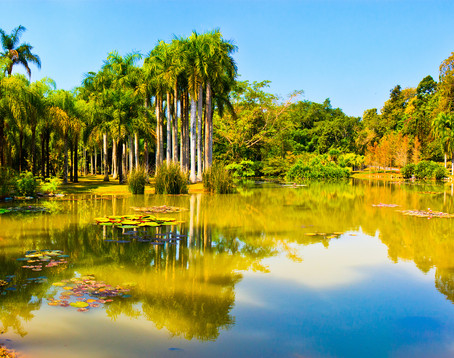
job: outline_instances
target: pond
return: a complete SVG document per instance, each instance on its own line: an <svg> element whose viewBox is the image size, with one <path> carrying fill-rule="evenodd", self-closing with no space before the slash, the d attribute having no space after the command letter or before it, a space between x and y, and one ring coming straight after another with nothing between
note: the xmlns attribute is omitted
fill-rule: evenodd
<svg viewBox="0 0 454 358"><path fill-rule="evenodd" d="M140 196L78 195L26 204L43 206L51 212L11 213L0 215L0 279L5 281L0 293L0 342L28 357L345 357L446 357L454 355L454 218L406 216L404 210L428 210L454 213L452 186L401 184L366 181L352 181L338 184L314 184L296 187L273 184L249 185L232 195ZM163 205L183 208L179 212L151 214L173 224L168 226L131 229L96 224L95 217L137 215L135 209ZM148 241L156 234L177 240L164 242Z"/></svg>

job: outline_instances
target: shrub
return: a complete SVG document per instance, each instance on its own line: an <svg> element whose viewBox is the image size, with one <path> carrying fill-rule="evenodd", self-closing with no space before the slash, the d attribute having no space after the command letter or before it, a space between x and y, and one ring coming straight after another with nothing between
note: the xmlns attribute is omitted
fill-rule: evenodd
<svg viewBox="0 0 454 358"><path fill-rule="evenodd" d="M55 178L51 178L42 183L41 182L41 186L40 190L45 193L53 194L57 193L58 189L61 184L61 180L57 177L53 177Z"/></svg>
<svg viewBox="0 0 454 358"><path fill-rule="evenodd" d="M448 176L448 170L444 167L440 165L438 165L434 172L434 176L436 180L442 180L446 177Z"/></svg>
<svg viewBox="0 0 454 358"><path fill-rule="evenodd" d="M30 196L35 196L38 186L38 181L36 180L31 172L25 172L27 173L22 173L19 178L16 182L16 186L17 190L21 195Z"/></svg>
<svg viewBox="0 0 454 358"><path fill-rule="evenodd" d="M157 168L155 178L155 190L156 194L184 194L188 193L188 185L187 187L188 178L186 174L181 171L179 163L175 162L171 162L169 163L165 162Z"/></svg>
<svg viewBox="0 0 454 358"><path fill-rule="evenodd" d="M411 163L408 164L401 168L400 172L404 179L410 179L413 175L415 171L415 164Z"/></svg>
<svg viewBox="0 0 454 358"><path fill-rule="evenodd" d="M15 183L16 180L14 171L8 168L0 168L0 196L4 196L8 195L13 191Z"/></svg>
<svg viewBox="0 0 454 358"><path fill-rule="evenodd" d="M226 166L227 170L231 171L234 177L251 177L255 175L256 163L250 160L243 160L239 163L233 163Z"/></svg>
<svg viewBox="0 0 454 358"><path fill-rule="evenodd" d="M317 157L306 163L301 160L294 164L287 173L286 178L289 181L293 181L300 182L306 180L331 180L344 179L350 177L350 170L346 168L343 168L331 162L323 163L319 157Z"/></svg>
<svg viewBox="0 0 454 358"><path fill-rule="evenodd" d="M129 191L133 194L144 194L146 181L147 181L147 171L142 167L137 167L139 168L135 168L129 172L127 182Z"/></svg>
<svg viewBox="0 0 454 358"><path fill-rule="evenodd" d="M203 173L203 186L211 192L219 194L227 194L232 193L236 190L233 184L233 178L231 173L221 164L216 163Z"/></svg>
<svg viewBox="0 0 454 358"><path fill-rule="evenodd" d="M437 168L441 167L440 165L432 161L421 161L415 166L415 170L414 174L417 179L432 179L436 177L435 173L437 169ZM441 171L438 175L442 175Z"/></svg>

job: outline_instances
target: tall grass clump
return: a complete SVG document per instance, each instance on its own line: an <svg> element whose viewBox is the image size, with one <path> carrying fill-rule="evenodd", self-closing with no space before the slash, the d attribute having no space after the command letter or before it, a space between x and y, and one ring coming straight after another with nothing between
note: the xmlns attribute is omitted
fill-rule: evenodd
<svg viewBox="0 0 454 358"><path fill-rule="evenodd" d="M233 177L231 173L223 165L218 163L214 163L208 170L204 172L203 177L203 186L211 192L219 194L227 194L235 192L235 188L233 182Z"/></svg>
<svg viewBox="0 0 454 358"><path fill-rule="evenodd" d="M180 170L180 166L178 162L165 162L157 168L155 178L155 190L156 194L184 194L188 193L188 185L187 187L188 178L186 174Z"/></svg>
<svg viewBox="0 0 454 358"><path fill-rule="evenodd" d="M144 167L139 167L133 169L129 172L127 182L129 191L133 194L144 194L146 181L147 181L147 172Z"/></svg>

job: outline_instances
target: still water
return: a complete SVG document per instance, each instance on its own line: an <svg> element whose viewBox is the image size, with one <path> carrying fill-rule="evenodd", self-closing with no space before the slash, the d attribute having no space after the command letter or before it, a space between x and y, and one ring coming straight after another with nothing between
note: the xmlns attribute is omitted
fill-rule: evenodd
<svg viewBox="0 0 454 358"><path fill-rule="evenodd" d="M428 209L454 213L454 200L450 186L393 184L359 181L339 184L313 184L306 187L290 187L275 185L251 185L233 195L141 196L112 196L78 195L45 202L51 213L0 215L0 280L9 277L11 290L2 289L0 297L0 343L17 350L25 357L375 357L454 357L454 219L404 216L399 210ZM132 207L147 207L164 204L187 209L179 213L155 214L160 217L171 217L183 222L175 226L148 230L188 235L176 244L154 245L132 239L127 243L107 241L119 236L120 229L95 225L94 218L110 215L134 214ZM129 293L81 313L74 307L50 306L49 299L57 297L63 288L52 284L64 281L69 285L87 275L114 287L128 287ZM37 272L23 267L25 262L16 259L24 257L28 250L63 250L67 263ZM377 203L394 204L398 207L374 207ZM37 283L28 279L46 277Z"/></svg>

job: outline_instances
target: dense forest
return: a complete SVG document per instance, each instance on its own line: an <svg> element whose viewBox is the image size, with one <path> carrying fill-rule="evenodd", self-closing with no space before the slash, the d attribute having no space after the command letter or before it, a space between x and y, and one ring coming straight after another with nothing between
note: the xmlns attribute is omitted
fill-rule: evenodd
<svg viewBox="0 0 454 358"><path fill-rule="evenodd" d="M309 162L315 158L345 167L400 167L423 160L445 161L454 153L454 122L452 113L454 97L454 53L440 64L438 83L430 75L422 79L416 88L402 88L398 85L391 89L389 97L380 110L375 108L366 110L362 118L347 116L341 109L332 107L329 98L321 104L302 99L303 91L296 91L287 98L280 98L267 92L269 81L256 82L238 81L238 71L233 55L237 48L231 41L225 40L219 30L175 38L169 43L161 41L145 56L136 52L122 55L114 51L110 52L99 70L86 73L80 86L71 91L58 89L51 78L30 82L31 65L41 66L41 60L30 44L20 42L26 28L19 26L10 33L0 30L2 50L0 54L0 165L20 172L29 171L42 178L58 176L65 182L77 182L79 175L102 174L105 180L116 179L123 183L127 171L140 166L152 171L165 162L177 162L192 182L201 181L203 172L215 162L222 162L239 175L284 175L298 162ZM13 73L18 66L24 66L29 76Z"/></svg>

